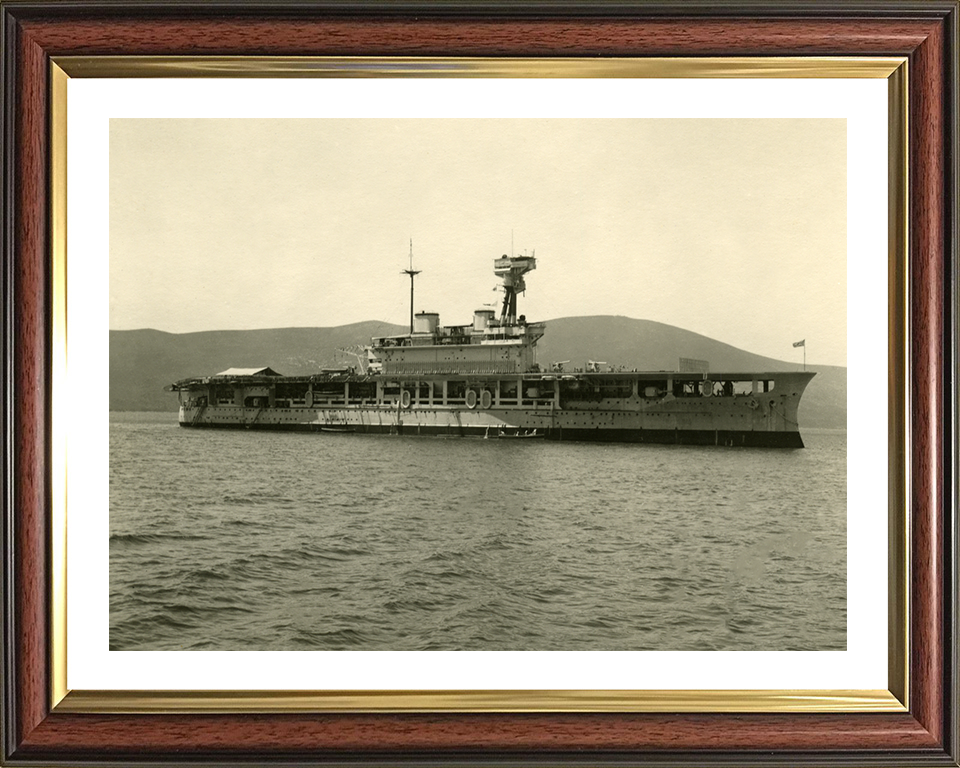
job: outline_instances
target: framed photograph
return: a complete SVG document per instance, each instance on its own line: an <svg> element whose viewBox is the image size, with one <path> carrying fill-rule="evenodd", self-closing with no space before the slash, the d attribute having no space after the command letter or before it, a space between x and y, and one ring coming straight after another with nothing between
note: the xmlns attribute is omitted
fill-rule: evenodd
<svg viewBox="0 0 960 768"><path fill-rule="evenodd" d="M10 765L182 763L413 764L958 764L956 428L957 3L597 4L110 4L3 2L5 516L3 762Z"/></svg>

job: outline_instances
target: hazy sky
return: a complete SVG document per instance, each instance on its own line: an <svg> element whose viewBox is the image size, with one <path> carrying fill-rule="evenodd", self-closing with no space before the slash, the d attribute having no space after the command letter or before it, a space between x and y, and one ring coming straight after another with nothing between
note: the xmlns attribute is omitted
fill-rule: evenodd
<svg viewBox="0 0 960 768"><path fill-rule="evenodd" d="M468 324L474 309L498 300L492 259L511 250L537 254L537 270L530 274L518 310L532 320L604 313L656 320L709 336L755 353L788 360L801 359L791 343L806 337L808 362L846 365L846 122L841 119L492 119L488 120L352 119L282 120L215 119L112 119L110 125L110 328L154 328L171 332L336 325L372 319L405 324L409 317L408 249L413 238L417 310L438 311L442 324Z"/></svg>

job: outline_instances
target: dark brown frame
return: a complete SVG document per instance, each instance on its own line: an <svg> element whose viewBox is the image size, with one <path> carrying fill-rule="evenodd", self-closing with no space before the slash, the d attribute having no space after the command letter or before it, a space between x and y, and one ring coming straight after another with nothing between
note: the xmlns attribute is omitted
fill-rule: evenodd
<svg viewBox="0 0 960 768"><path fill-rule="evenodd" d="M2 28L2 223L4 503L2 763L10 765L257 763L394 765L485 764L802 765L958 765L957 590L957 0L832 0L637 2L459 2L420 4L211 0L48 0L41 2L0 1ZM68 714L50 711L49 629L50 271L48 239L49 69L52 55L141 55L588 56L872 55L909 57L910 237L908 318L911 335L909 469L911 480L910 708L908 713L780 714L338 714L136 715Z"/></svg>

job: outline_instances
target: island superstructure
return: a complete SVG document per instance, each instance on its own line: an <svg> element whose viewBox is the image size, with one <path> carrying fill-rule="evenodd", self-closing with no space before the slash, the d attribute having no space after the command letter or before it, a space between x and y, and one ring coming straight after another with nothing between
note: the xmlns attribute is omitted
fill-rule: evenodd
<svg viewBox="0 0 960 768"><path fill-rule="evenodd" d="M269 368L231 369L210 376L180 380L168 388L179 393L179 425L190 428L207 427L417 435L497 437L724 446L803 447L797 417L798 404L813 372L624 371L588 361L582 370L565 370L563 363L542 370L536 359L536 345L547 329L544 322L530 322L517 311L518 295L525 291L525 276L537 267L534 256L504 256L494 260L494 272L501 280L504 298L499 312L485 308L474 311L472 324L441 326L437 313L416 313L409 333L374 338L357 368L322 371L308 376L282 376Z"/></svg>

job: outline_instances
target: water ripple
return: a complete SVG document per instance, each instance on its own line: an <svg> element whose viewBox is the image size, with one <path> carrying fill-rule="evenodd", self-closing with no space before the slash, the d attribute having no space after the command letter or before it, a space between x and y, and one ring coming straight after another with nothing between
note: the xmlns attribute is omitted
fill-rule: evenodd
<svg viewBox="0 0 960 768"><path fill-rule="evenodd" d="M385 436L326 441L323 436L224 431L194 434L169 420L125 414L112 419L110 453L110 649L195 650L843 650L846 646L846 449L844 433L805 434L806 451L782 451L564 443L410 439Z"/></svg>

